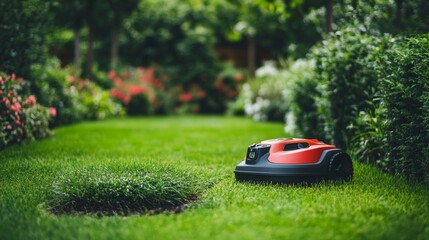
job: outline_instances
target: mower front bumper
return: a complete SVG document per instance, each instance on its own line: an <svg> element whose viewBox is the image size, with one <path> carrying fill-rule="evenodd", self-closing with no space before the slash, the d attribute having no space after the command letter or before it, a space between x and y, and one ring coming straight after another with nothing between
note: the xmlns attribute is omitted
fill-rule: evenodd
<svg viewBox="0 0 429 240"><path fill-rule="evenodd" d="M327 177L328 177L329 160L332 155L340 151L339 149L335 149L331 150L325 150L322 154L318 162L310 164L274 164L268 161L268 154L260 159L255 163L249 164L244 160L239 164L236 167L234 171L236 179L240 181L270 182L281 183L286 183L309 182L318 181Z"/></svg>

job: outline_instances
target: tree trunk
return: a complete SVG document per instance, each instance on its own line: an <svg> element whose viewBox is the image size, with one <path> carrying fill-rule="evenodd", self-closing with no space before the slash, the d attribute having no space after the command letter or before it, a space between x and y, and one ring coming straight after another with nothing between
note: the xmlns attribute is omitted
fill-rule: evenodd
<svg viewBox="0 0 429 240"><path fill-rule="evenodd" d="M88 19L88 43L86 65L86 76L88 79L92 79L92 73L94 57L94 51L93 47L94 39L94 16L93 18L95 1L93 0L89 0L87 7L87 14L86 12Z"/></svg>
<svg viewBox="0 0 429 240"><path fill-rule="evenodd" d="M326 31L328 34L332 32L333 30L334 15L333 12L333 1L335 0L327 0L326 3Z"/></svg>
<svg viewBox="0 0 429 240"><path fill-rule="evenodd" d="M255 70L256 66L256 46L255 37L253 36L249 36L248 39L248 73L250 78L254 77Z"/></svg>
<svg viewBox="0 0 429 240"><path fill-rule="evenodd" d="M93 45L94 39L93 27L91 23L88 27L89 31L88 36L88 44L87 55L86 72L86 76L88 79L92 79L92 72L93 66L94 52Z"/></svg>
<svg viewBox="0 0 429 240"><path fill-rule="evenodd" d="M403 0L395 0L396 6L396 14L395 23L397 28L401 29L402 27L402 14Z"/></svg>
<svg viewBox="0 0 429 240"><path fill-rule="evenodd" d="M79 77L80 73L81 64L81 60L80 41L80 27L75 27L74 30L74 58L75 72L75 76L76 78Z"/></svg>
<svg viewBox="0 0 429 240"><path fill-rule="evenodd" d="M118 47L119 27L116 25L115 25L112 30L111 49L111 69L115 69L117 65L118 59Z"/></svg>

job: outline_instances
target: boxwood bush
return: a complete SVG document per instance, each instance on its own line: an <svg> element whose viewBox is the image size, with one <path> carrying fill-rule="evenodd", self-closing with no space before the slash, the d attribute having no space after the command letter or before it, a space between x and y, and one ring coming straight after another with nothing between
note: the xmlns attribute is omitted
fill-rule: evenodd
<svg viewBox="0 0 429 240"><path fill-rule="evenodd" d="M294 113L298 130L306 135L313 135L333 143L342 148L349 147L355 159L363 162L375 164L389 172L402 175L411 180L429 182L429 113L429 34L405 38L386 36L369 36L365 31L348 28L338 32L318 46L314 48L309 58L316 60L314 78L304 78L296 82L293 101L296 109Z"/></svg>
<svg viewBox="0 0 429 240"><path fill-rule="evenodd" d="M356 123L359 112L369 108L368 101L372 99L377 90L377 77L376 65L379 54L385 50L385 38L369 35L364 28L348 27L334 34L320 45L314 48L311 57L316 60L316 77L321 98L316 101L318 111L324 130L324 134L327 140L335 144L339 147L346 149L351 144L351 139L355 134L353 128L348 128L348 126Z"/></svg>
<svg viewBox="0 0 429 240"><path fill-rule="evenodd" d="M429 150L428 146L429 138L429 104L429 34L426 34L398 41L398 43L393 45L381 60L380 75L383 76L381 80L381 103L385 109L385 134L388 149L386 159L390 171L404 175L410 179L429 182Z"/></svg>

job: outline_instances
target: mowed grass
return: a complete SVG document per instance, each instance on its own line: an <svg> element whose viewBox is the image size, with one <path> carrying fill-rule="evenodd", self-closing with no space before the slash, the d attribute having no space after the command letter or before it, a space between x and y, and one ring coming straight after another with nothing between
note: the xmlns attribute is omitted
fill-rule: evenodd
<svg viewBox="0 0 429 240"><path fill-rule="evenodd" d="M133 118L84 123L57 129L54 137L22 146L12 147L0 153L0 239L429 239L429 190L421 185L406 183L403 179L390 176L371 166L354 163L355 173L352 183L338 184L326 181L311 187L303 186L269 185L235 182L233 172L235 165L242 159L249 144L270 138L285 137L282 124L256 123L247 119L210 116L190 116L186 117ZM190 182L201 181L211 183L199 192L199 199L185 211L179 214L164 213L157 215L138 215L97 217L89 215L54 215L48 211L48 203L56 182L77 172L100 167L119 166L149 167L157 169L157 165L195 176ZM75 173L76 179L82 176Z"/></svg>

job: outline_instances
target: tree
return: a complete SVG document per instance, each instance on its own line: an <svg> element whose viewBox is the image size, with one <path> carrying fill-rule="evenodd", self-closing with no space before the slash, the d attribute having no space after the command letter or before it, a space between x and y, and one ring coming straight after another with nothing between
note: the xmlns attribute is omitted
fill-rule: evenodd
<svg viewBox="0 0 429 240"><path fill-rule="evenodd" d="M49 28L51 18L50 9L52 5L52 1L32 0L11 1L5 0L0 0L0 7L1 11L0 18L0 71L5 71L9 73L16 73L28 79L30 76L30 70L31 64L44 61L47 53L45 34Z"/></svg>
<svg viewBox="0 0 429 240"><path fill-rule="evenodd" d="M106 12L108 16L108 21L111 26L111 48L110 46L111 54L111 68L114 69L117 65L119 53L118 54L119 44L119 36L121 28L126 17L130 15L138 6L139 0L109 0L105 2L105 6L107 7Z"/></svg>

